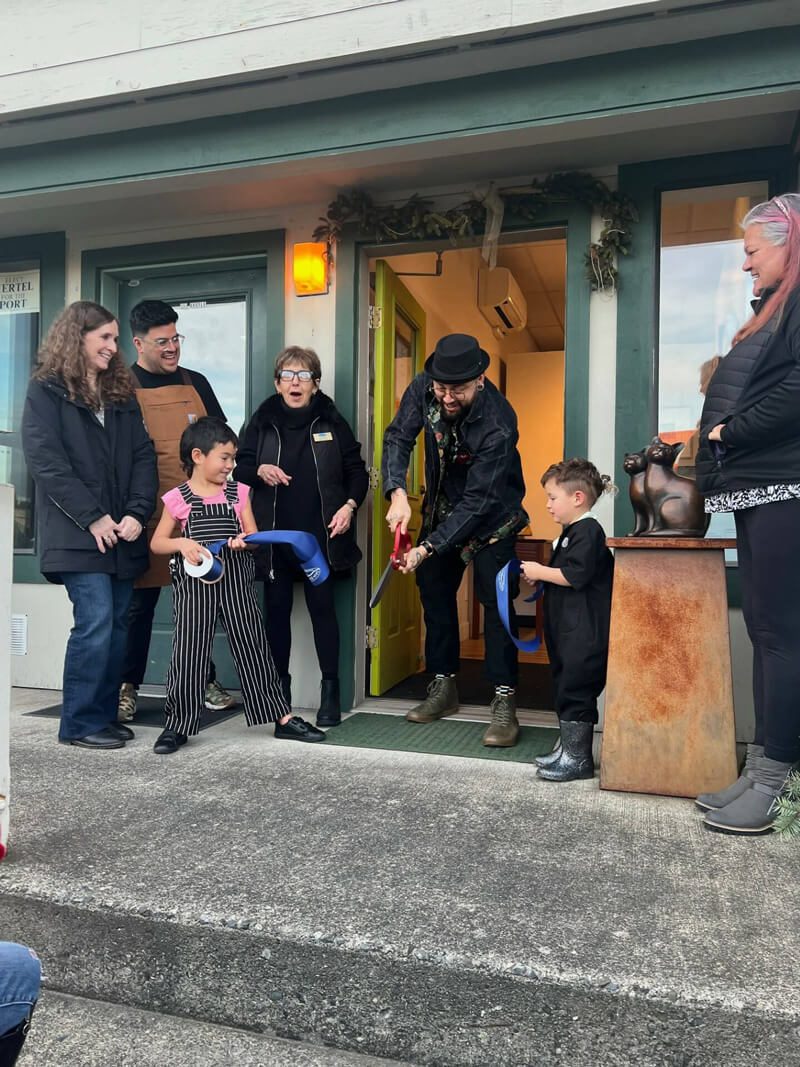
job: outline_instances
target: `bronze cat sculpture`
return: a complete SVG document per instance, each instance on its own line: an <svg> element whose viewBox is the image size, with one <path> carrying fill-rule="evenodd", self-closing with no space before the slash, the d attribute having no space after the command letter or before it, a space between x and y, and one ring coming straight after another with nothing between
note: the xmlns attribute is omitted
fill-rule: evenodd
<svg viewBox="0 0 800 1067"><path fill-rule="evenodd" d="M624 463L625 471L631 475L630 495L636 518L635 528L630 536L643 536L704 537L711 517L704 512L703 499L693 480L677 475L672 467L683 444L668 444L656 436L648 447L640 452L627 454Z"/></svg>

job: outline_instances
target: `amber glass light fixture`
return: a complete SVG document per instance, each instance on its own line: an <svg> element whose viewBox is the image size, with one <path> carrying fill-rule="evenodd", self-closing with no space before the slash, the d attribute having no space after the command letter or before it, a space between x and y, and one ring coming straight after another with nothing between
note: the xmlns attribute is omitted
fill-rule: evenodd
<svg viewBox="0 0 800 1067"><path fill-rule="evenodd" d="M323 242L295 244L293 248L293 279L296 296L302 296L323 294L328 292L329 282L328 245Z"/></svg>

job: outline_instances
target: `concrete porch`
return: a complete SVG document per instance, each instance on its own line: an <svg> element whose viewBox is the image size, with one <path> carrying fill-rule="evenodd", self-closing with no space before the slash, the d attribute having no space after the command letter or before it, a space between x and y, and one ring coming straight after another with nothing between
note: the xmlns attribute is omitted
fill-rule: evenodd
<svg viewBox="0 0 800 1067"><path fill-rule="evenodd" d="M710 834L689 801L600 792L597 780L562 786L538 781L528 765L276 742L268 729L248 731L238 718L207 730L172 758L152 755L153 729L141 728L125 750L100 754L56 744L56 721L23 714L58 700L53 692L16 690L12 715L12 820L9 858L0 865L0 937L28 942L42 955L48 988L21 1064L219 1065L231 1062L225 1048L242 1048L242 1064L374 1064L372 1057L445 1067L589 1066L800 1066L800 930L800 854L796 846L773 837L745 840ZM155 1059L143 1049L151 1032L194 1034L196 1058L187 1057L181 1039ZM90 1015L86 1059L76 1060L81 1022ZM202 1027L233 1027L224 1041ZM69 997L99 1001L96 1011Z"/></svg>

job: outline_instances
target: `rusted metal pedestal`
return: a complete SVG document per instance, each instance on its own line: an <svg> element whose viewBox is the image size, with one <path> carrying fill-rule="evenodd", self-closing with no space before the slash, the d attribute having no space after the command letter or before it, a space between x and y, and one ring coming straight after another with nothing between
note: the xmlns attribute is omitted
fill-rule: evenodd
<svg viewBox="0 0 800 1067"><path fill-rule="evenodd" d="M600 788L688 797L725 787L736 778L735 733L724 556L724 548L735 547L735 540L629 537L608 539L616 553L600 779Z"/></svg>

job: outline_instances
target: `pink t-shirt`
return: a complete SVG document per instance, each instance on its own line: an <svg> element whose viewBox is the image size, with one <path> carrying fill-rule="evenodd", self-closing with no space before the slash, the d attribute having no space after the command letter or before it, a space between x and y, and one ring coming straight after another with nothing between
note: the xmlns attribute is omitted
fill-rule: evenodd
<svg viewBox="0 0 800 1067"><path fill-rule="evenodd" d="M180 488L176 487L163 495L162 500L167 511L180 525L183 530L190 513L190 505L184 499L180 492ZM235 513L241 524L242 518L241 513L249 497L250 487L242 483L234 482L238 496L233 506ZM202 498L204 505L224 504L226 500L225 490L221 489L219 493L213 496Z"/></svg>

